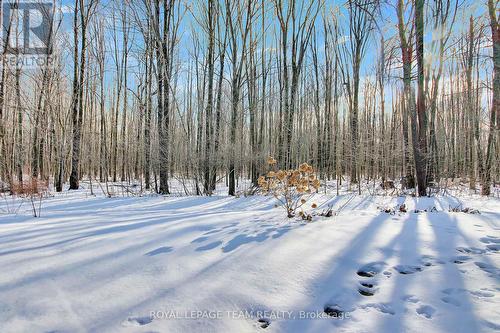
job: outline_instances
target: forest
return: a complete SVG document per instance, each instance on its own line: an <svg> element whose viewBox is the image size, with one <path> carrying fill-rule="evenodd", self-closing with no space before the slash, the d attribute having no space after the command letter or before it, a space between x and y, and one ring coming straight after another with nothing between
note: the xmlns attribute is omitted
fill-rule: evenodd
<svg viewBox="0 0 500 333"><path fill-rule="evenodd" d="M352 0L340 4L322 0L292 1L277 0L123 1L78 0L49 7L52 20L45 53L37 56L50 59L40 66L23 66L22 32L10 21L4 23L4 41L0 88L0 173L4 191L12 191L33 181L49 183L59 192L68 183L70 189L78 189L80 181L133 183L142 190L169 195L171 179L182 182L182 194L211 195L218 183L226 184L229 195L237 195L237 183L248 178L255 187L259 176L267 173L266 157L273 156L287 170L305 161L313 165L322 179L350 183L354 190L373 181L374 186L416 189L421 197L460 182L488 196L500 177L499 150L500 35L498 21L498 1L475 2L446 0L390 1Z"/></svg>
<svg viewBox="0 0 500 333"><path fill-rule="evenodd" d="M499 333L500 321L500 0L0 0L0 272L0 333L173 332L375 333Z"/></svg>

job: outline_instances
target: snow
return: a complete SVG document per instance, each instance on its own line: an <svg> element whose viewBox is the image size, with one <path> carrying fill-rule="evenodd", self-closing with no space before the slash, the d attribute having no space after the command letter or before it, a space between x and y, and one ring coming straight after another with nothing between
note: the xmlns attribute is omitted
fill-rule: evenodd
<svg viewBox="0 0 500 333"><path fill-rule="evenodd" d="M43 201L41 218L31 218L29 202L23 203L17 214L5 213L22 202L5 198L0 207L0 255L0 332L357 332L495 332L500 330L500 231L500 200L495 198L462 197L450 195L427 198L316 194L310 202L318 203L318 212L331 205L338 214L330 218L316 217L311 223L287 219L271 198L258 196L235 198L222 196L206 197L169 197L155 196L110 198L90 196L87 190L60 193ZM480 210L480 215L447 211L459 205ZM408 212L383 213L380 207L396 207L404 202ZM428 211L415 214L415 209Z"/></svg>

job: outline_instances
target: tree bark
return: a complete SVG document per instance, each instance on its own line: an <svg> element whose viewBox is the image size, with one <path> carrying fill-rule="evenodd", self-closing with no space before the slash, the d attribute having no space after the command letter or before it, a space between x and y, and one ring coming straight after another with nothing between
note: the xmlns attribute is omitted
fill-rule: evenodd
<svg viewBox="0 0 500 333"><path fill-rule="evenodd" d="M494 0L488 0L488 10L490 18L490 23L493 45L493 63L494 67L493 72L493 99L490 112L490 119L487 143L486 161L482 183L482 189L481 194L485 196L490 195L491 189L491 170L493 161L496 160L494 156L495 153L494 148L494 132L499 130L498 125L499 127L498 120L500 111L500 29L497 16L495 2Z"/></svg>

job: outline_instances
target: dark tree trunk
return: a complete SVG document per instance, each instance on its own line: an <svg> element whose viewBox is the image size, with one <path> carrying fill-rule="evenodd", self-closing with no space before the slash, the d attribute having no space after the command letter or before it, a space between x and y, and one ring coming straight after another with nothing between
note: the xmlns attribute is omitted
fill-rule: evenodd
<svg viewBox="0 0 500 333"><path fill-rule="evenodd" d="M417 108L418 128L416 132L418 140L417 145L414 149L414 157L418 191L419 196L427 196L427 162L428 158L427 153L427 115L425 107L424 73L424 0L415 0L415 29L416 45L417 73L418 92L417 95Z"/></svg>
<svg viewBox="0 0 500 333"><path fill-rule="evenodd" d="M493 81L493 101L491 106L489 130L487 142L486 163L484 169L484 174L482 178L482 190L481 194L486 196L490 195L491 177L491 170L493 161L498 160L495 158L494 137L495 132L499 130L498 118L500 117L500 29L497 16L497 10L494 0L488 0L488 5L493 44L493 60L494 64Z"/></svg>

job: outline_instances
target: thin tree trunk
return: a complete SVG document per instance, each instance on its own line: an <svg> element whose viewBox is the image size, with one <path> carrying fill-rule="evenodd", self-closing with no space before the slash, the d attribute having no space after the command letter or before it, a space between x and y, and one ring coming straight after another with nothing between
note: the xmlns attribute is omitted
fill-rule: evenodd
<svg viewBox="0 0 500 333"><path fill-rule="evenodd" d="M486 161L482 183L482 195L487 196L490 194L492 166L493 161L496 160L494 156L494 132L499 130L498 125L500 105L500 28L498 23L496 9L494 0L488 0L488 8L490 19L490 23L493 45L493 62L494 66L493 75L493 99L490 112L490 119L487 143Z"/></svg>

